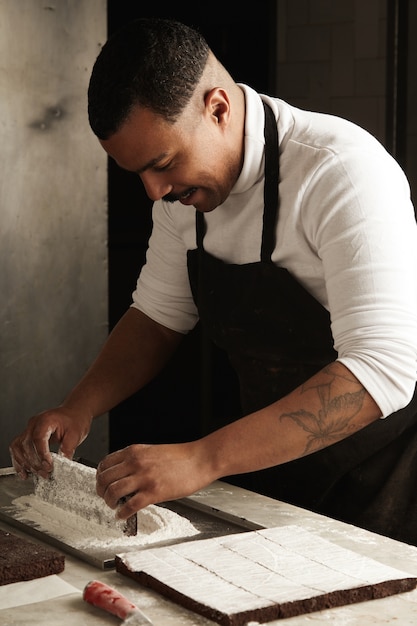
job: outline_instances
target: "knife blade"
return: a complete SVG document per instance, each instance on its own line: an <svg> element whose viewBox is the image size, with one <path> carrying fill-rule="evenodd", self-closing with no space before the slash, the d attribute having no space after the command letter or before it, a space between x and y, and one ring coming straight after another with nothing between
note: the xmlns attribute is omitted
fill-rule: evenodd
<svg viewBox="0 0 417 626"><path fill-rule="evenodd" d="M105 583L97 580L92 580L84 586L83 595L83 599L90 604L106 611L118 617L123 620L122 626L153 626L153 622L133 603L124 595Z"/></svg>

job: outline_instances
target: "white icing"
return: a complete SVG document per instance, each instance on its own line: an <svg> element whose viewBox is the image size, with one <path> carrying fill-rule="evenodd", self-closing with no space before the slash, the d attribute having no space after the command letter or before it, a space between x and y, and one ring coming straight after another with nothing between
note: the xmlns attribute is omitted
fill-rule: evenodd
<svg viewBox="0 0 417 626"><path fill-rule="evenodd" d="M292 526L266 529L224 537L205 539L162 547L156 547L141 551L118 554L125 566L133 572L143 572L199 603L227 614L289 602L301 601L336 591L345 591L374 585L389 580L408 578L406 573L340 547L299 527Z"/></svg>

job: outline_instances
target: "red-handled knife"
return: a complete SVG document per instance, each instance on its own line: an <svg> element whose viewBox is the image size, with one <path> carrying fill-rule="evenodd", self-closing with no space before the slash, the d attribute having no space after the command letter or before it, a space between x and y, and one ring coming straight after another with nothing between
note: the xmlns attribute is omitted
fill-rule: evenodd
<svg viewBox="0 0 417 626"><path fill-rule="evenodd" d="M134 604L128 600L125 596L108 585L98 580L91 580L85 587L83 593L83 599L87 602L108 612L118 617L123 620L122 626L153 626L153 622Z"/></svg>

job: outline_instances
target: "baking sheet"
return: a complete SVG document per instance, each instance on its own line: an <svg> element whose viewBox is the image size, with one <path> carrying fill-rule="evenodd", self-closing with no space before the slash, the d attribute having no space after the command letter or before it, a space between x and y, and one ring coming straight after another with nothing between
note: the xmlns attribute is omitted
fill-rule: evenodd
<svg viewBox="0 0 417 626"><path fill-rule="evenodd" d="M61 550L68 553L101 569L110 569L115 567L115 553L130 551L124 544L118 546L112 542L111 548L92 545L81 549L75 544L71 544L70 540L64 540L48 528L44 528L29 519L21 519L22 511L13 501L22 496L34 494L34 487L32 479L22 480L14 473L13 468L0 468L0 520ZM161 505L187 518L198 530L197 534L185 539L185 541L222 536L261 528L260 526L252 524L246 520L228 515L226 520L222 517L222 512L210 507L196 507L194 502L184 498L179 501L165 503ZM159 545L168 545L178 541L184 541L184 537L179 539L146 544L142 548L137 546L130 548L135 551Z"/></svg>

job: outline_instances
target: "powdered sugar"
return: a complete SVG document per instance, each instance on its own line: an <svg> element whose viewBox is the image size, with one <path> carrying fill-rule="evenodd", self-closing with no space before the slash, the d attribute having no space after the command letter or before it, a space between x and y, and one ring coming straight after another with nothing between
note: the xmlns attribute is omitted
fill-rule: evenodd
<svg viewBox="0 0 417 626"><path fill-rule="evenodd" d="M112 528L84 518L74 513L43 501L34 494L31 494L14 499L12 504L15 506L14 517L20 521L33 523L40 530L78 549L89 548L105 548L117 552L120 548L127 549L159 542L189 537L195 535L199 532L189 520L162 506L150 505L138 512L138 534L134 536L124 535L116 526Z"/></svg>
<svg viewBox="0 0 417 626"><path fill-rule="evenodd" d="M95 483L96 470L54 454L54 470L51 479L34 478L34 493L16 498L12 503L15 508L14 517L23 522L29 522L41 531L50 535L77 549L107 548L111 551L192 536L199 532L189 520L162 506L151 505L137 513L137 535L124 534L126 523L117 519L115 512L96 494Z"/></svg>
<svg viewBox="0 0 417 626"><path fill-rule="evenodd" d="M75 513L89 522L93 522L101 526L107 526L110 530L117 529L119 533L136 534L136 517L131 518L130 530L134 532L128 532L129 528L126 522L117 519L114 512L96 492L96 469L68 459L62 455L53 454L53 472L50 478L46 479L35 475L33 477L35 489L35 495L43 501L70 512Z"/></svg>

